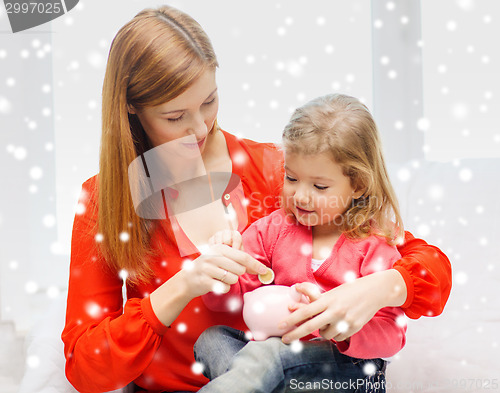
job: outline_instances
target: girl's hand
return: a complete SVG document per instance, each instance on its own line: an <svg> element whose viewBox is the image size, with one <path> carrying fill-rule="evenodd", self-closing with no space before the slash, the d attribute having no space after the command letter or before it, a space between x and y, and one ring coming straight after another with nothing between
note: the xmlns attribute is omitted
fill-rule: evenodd
<svg viewBox="0 0 500 393"><path fill-rule="evenodd" d="M319 329L320 335L329 340L333 339L338 342L345 340L360 330L375 314L380 309L387 306L400 306L406 300L406 287L402 277L394 268L386 271L375 273L344 284L324 293L320 293L317 287L311 283L302 283L295 286L297 291L310 298L311 303L307 305L295 304L290 307L292 314L282 321L279 327L298 325L298 327L283 336L283 342L288 343L301 338Z"/></svg>
<svg viewBox="0 0 500 393"><path fill-rule="evenodd" d="M267 267L243 251L222 244L211 247L211 255L203 255L192 261L186 262L182 269L178 274L183 281L186 295L191 299L195 297L200 296L212 291L219 293L227 293L231 285L237 282L239 276L245 273L256 274L261 274L267 272Z"/></svg>
<svg viewBox="0 0 500 393"><path fill-rule="evenodd" d="M226 229L221 231L216 232L209 240L208 244L211 246L220 244L224 244L228 246L239 250L243 250L242 240L242 236L239 231L234 230L230 230Z"/></svg>

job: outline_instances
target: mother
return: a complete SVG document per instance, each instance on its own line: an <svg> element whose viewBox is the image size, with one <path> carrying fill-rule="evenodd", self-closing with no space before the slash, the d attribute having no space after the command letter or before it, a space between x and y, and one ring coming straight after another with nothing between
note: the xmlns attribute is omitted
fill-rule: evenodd
<svg viewBox="0 0 500 393"><path fill-rule="evenodd" d="M66 373L69 380L80 392L104 392L122 387L134 381L145 392L197 391L206 381L194 361L192 347L199 335L209 326L222 324L244 329L240 313L214 313L206 309L199 296L212 290L215 283L224 286L235 282L238 275L246 272L257 273L262 266L243 252L221 246L219 256L201 256L196 246L205 242L216 231L229 224L221 218L229 208L233 208L232 224L242 231L250 223L275 209L281 183L281 154L274 146L237 138L217 126L218 99L215 71L218 64L210 41L200 26L189 16L172 7L143 10L119 31L111 46L103 88L103 123L99 174L84 183L80 203L86 207L83 213L76 215L73 230L70 274L66 324L62 337L65 344ZM352 335L383 306L401 306L410 318L441 313L449 295L451 278L449 261L440 250L406 233L405 243L399 248L402 257L391 270L378 273L336 288L311 305L294 312L291 322L311 319L290 335L294 339L327 325L330 336L339 339ZM165 201L169 207L176 206L185 213L168 216L161 220L142 219L135 211L127 171L132 161L147 151L167 143L177 143L175 152L200 151L205 172L198 183L211 189L211 198L189 209L184 208L192 194L188 181L169 187ZM209 173L231 173L219 191L212 189ZM341 333L332 328L340 320L349 320L350 330ZM127 300L123 305L122 286L126 276Z"/></svg>

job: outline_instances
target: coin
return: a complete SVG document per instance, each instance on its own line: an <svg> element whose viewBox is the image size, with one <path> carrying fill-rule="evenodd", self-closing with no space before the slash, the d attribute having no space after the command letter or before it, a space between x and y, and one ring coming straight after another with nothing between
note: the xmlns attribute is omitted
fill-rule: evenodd
<svg viewBox="0 0 500 393"><path fill-rule="evenodd" d="M267 272L263 274L259 274L258 276L259 280L261 283L266 285L271 283L274 281L275 275L273 270L269 268L268 268Z"/></svg>

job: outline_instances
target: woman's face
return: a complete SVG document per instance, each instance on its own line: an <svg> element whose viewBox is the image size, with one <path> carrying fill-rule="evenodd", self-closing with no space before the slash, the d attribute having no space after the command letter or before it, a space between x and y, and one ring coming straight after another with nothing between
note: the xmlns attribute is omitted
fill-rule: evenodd
<svg viewBox="0 0 500 393"><path fill-rule="evenodd" d="M129 112L137 115L150 141L154 147L170 142L183 155L197 154L202 153L206 145L208 134L212 130L218 111L218 96L215 78L215 69L209 69L204 72L187 90L175 98L161 105L143 108L129 108Z"/></svg>

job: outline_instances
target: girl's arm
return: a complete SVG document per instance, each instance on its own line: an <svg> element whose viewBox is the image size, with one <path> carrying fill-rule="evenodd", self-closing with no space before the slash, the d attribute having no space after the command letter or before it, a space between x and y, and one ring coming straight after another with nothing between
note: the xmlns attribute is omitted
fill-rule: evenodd
<svg viewBox="0 0 500 393"><path fill-rule="evenodd" d="M436 247L429 245L423 240L414 238L410 233L406 231L405 244L397 248L403 257L395 262L393 269L377 272L348 283L341 285L322 295L321 300L299 309L284 321L290 326L305 321L302 325L287 334L285 340L291 341L301 338L330 323L329 339L335 337L336 341L342 341L356 333L383 307L402 307L406 315L415 319L423 315L430 316L441 313L448 298L451 288L451 267L448 258ZM337 322L345 320L350 321L347 330L337 329ZM323 318L311 318L321 313Z"/></svg>

